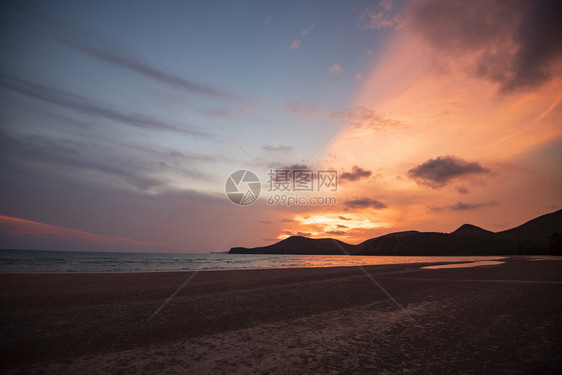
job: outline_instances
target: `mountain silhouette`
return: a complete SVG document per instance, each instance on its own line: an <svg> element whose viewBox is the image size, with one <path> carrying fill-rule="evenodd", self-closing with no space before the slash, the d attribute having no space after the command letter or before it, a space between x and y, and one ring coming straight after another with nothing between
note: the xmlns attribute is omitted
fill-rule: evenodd
<svg viewBox="0 0 562 375"><path fill-rule="evenodd" d="M549 254L562 255L562 210L538 217L512 229L499 232L492 232L470 224L465 224L450 233L426 232L413 231L397 232L370 239L356 245L352 245L332 238L314 239L298 236L293 236L268 246L251 248L235 247L230 250L229 254L286 254L341 255L345 254L358 255L412 255L439 255L443 256L458 255L508 255L531 254Z"/></svg>
<svg viewBox="0 0 562 375"><path fill-rule="evenodd" d="M345 254L343 250L348 251L352 250L354 246L338 240L329 238L319 239L313 239L300 236L291 236L275 244L263 247L259 247L250 249L239 247L232 248L229 252L231 254L312 254L335 255Z"/></svg>
<svg viewBox="0 0 562 375"><path fill-rule="evenodd" d="M492 232L473 225L469 224L464 224L456 230L451 233L451 235L488 235L494 233Z"/></svg>

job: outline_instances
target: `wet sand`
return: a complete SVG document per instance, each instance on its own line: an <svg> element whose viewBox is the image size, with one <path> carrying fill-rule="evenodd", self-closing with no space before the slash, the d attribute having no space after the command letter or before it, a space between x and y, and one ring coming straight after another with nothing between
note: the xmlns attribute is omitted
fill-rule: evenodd
<svg viewBox="0 0 562 375"><path fill-rule="evenodd" d="M200 374L271 373L282 374L305 373L329 374L350 373L558 373L562 367L562 260L536 260L524 257L507 258L504 264L452 269L420 269L431 264L374 266L364 267L374 280L355 267L337 268L199 272L153 319L148 319L176 289L191 276L190 272L106 274L0 274L1 373L33 373ZM376 284L383 287L395 301L391 300Z"/></svg>

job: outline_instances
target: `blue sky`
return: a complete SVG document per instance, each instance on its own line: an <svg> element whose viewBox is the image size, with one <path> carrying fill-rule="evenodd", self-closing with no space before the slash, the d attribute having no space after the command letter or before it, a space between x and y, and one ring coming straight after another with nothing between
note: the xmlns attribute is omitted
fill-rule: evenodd
<svg viewBox="0 0 562 375"><path fill-rule="evenodd" d="M278 146L290 144L294 151L283 163L296 163L307 157L310 148L318 148L325 138L338 126L337 121L296 116L286 109L290 106L314 107L344 112L361 82L355 76L369 69L383 43L385 31L368 30L357 27L359 15L369 3L317 2L284 4L276 2L218 2L97 2L77 4L72 2L26 3L6 7L3 18L3 48L6 52L2 64L2 73L22 81L29 91L37 89L34 85L56 91L60 97L79 96L79 102L93 102L95 108L84 111L53 98L51 92L44 93L50 100L3 91L6 101L5 116L19 124L8 127L15 137L31 133L75 139L91 137L113 148L137 145L177 151L195 156L221 158L224 165L218 172L220 179L229 167L227 158L239 163L250 156L254 158L272 158L262 150L264 145ZM155 132L128 126L114 116L100 115L99 110L108 108L129 116L145 118L193 133L184 134L180 131ZM215 175L215 169L202 165L192 173ZM342 71L329 72L336 63ZM82 122L82 129L76 129L76 122ZM299 48L290 48L296 40ZM241 147L230 141L232 136Z"/></svg>

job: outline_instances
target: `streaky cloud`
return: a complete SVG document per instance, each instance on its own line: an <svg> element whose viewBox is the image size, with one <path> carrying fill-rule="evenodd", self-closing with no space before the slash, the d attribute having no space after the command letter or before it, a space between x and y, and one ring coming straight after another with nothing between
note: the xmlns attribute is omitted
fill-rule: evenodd
<svg viewBox="0 0 562 375"><path fill-rule="evenodd" d="M460 201L456 203L451 205L441 206L436 206L430 207L430 210L435 211L449 210L456 211L462 211L473 210L481 208L498 206L500 203L494 200L489 202L479 203L467 203Z"/></svg>
<svg viewBox="0 0 562 375"><path fill-rule="evenodd" d="M172 125L165 122L142 114L134 113L126 113L88 98L53 87L46 86L9 75L4 74L0 72L0 87L23 94L29 97L84 113L91 116L98 116L134 127L151 130L170 131L182 133L190 135L208 138L208 134L195 130Z"/></svg>
<svg viewBox="0 0 562 375"><path fill-rule="evenodd" d="M373 208L378 210L387 208L386 204L378 200L365 197L344 201L345 206L350 209L360 209Z"/></svg>
<svg viewBox="0 0 562 375"><path fill-rule="evenodd" d="M195 95L202 95L222 99L236 100L235 96L208 86L201 85L172 73L165 71L146 62L147 59L142 58L135 52L126 46L109 40L71 24L52 17L38 10L22 4L14 4L13 7L31 19L26 29L42 37L57 41L104 62L129 70L148 78L176 89L186 90Z"/></svg>

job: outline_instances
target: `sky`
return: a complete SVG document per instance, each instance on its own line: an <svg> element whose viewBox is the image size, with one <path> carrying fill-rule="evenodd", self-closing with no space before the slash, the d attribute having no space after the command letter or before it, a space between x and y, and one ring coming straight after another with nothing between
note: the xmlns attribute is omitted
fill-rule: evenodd
<svg viewBox="0 0 562 375"><path fill-rule="evenodd" d="M392 232L410 230L450 232L467 222L496 232L509 229L535 217L562 208L562 8L558 1L505 1L386 0L380 1L85 1L6 1L0 7L0 248L61 250L205 253L240 246L264 246L294 235L318 238L333 237L352 244ZM232 201L232 191L251 200Z"/></svg>

